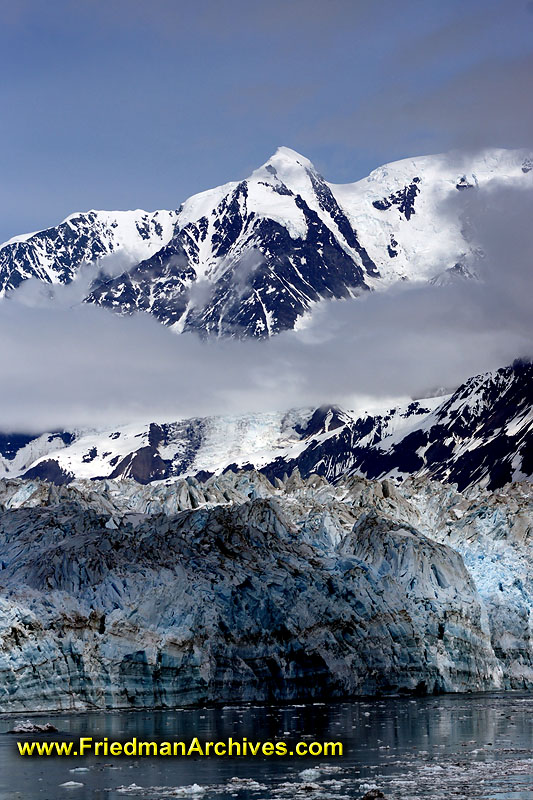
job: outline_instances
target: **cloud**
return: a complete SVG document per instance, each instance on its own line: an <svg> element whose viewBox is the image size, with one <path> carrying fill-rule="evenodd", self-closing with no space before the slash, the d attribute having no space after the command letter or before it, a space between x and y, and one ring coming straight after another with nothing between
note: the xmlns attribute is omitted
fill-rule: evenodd
<svg viewBox="0 0 533 800"><path fill-rule="evenodd" d="M62 299L31 291L31 286L3 301L0 318L2 393L1 429L26 430L116 425L135 420L173 420L181 417L279 409L335 402L350 406L360 397L422 396L438 386L453 387L474 374L510 363L516 357L533 355L533 319L530 308L532 277L530 226L533 215L533 194L494 181L488 190L460 193L463 210L485 254L477 267L482 280L441 287L402 285L382 293L371 293L354 300L325 302L317 306L308 326L297 332L287 332L267 342L222 340L203 342L191 334L177 336L148 316L120 317L98 307L68 303L69 287Z"/></svg>

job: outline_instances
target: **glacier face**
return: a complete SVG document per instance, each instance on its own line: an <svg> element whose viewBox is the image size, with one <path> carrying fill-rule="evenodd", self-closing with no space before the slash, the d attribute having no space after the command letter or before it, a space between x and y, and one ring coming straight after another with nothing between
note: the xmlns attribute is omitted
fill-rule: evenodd
<svg viewBox="0 0 533 800"><path fill-rule="evenodd" d="M260 473L251 471L214 476L201 484L193 478L143 486L131 480L79 481L60 487L39 481L6 480L0 481L0 711L185 705L189 703L258 700L319 699L396 691L429 692L533 687L530 568L533 495L530 484L516 483L496 492L476 489L464 493L425 478L409 479L400 487L351 475L334 485L314 473L304 481L297 472L272 484Z"/></svg>
<svg viewBox="0 0 533 800"><path fill-rule="evenodd" d="M525 188L532 186L533 171L524 169L528 154L522 151L490 150L473 157L445 155L407 159L380 167L362 180L341 186L326 182L307 158L283 146L245 180L233 182L188 198L176 211L91 212L73 215L55 228L11 239L0 248L0 296L32 277L49 284L75 281L83 265L93 265L93 280L85 300L126 315L139 311L150 313L177 332L196 331L202 336L267 337L298 326L322 299L354 297L370 290L384 289L400 281L432 281L437 285L476 278L476 267L483 255L463 218L463 196L503 180L507 185Z"/></svg>
<svg viewBox="0 0 533 800"><path fill-rule="evenodd" d="M452 394L370 411L346 411L335 406L279 412L188 419L164 423L134 424L108 430L46 433L39 436L5 435L0 438L0 476L42 478L61 484L77 478L89 479L131 477L141 483L164 480L170 482L183 475L204 478L230 470L256 468L273 480L298 469L304 477L316 472L333 482L352 472L371 478L405 479L408 475L424 475L459 485L460 490L475 484L495 489L511 481L527 479L533 474L532 406L533 365L517 362L511 366L469 379Z"/></svg>

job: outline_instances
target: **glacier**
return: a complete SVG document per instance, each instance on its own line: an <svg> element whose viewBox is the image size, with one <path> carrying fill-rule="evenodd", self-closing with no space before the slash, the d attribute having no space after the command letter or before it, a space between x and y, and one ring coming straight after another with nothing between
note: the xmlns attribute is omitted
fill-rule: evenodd
<svg viewBox="0 0 533 800"><path fill-rule="evenodd" d="M239 701L319 700L387 693L429 693L533 687L533 649L531 643L531 541L533 497L531 484L519 481L492 492L477 486L464 491L421 477L408 478L400 485L350 475L333 484L315 473L303 479L297 470L283 480L249 470L213 476L202 483L192 477L142 486L130 479L96 481L79 480L60 486L37 480L3 479L0 486L0 711L17 711L154 707Z"/></svg>

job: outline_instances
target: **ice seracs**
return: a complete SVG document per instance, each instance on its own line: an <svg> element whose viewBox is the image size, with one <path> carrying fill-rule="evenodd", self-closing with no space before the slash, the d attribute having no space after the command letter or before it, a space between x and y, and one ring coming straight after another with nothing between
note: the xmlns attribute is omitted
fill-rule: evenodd
<svg viewBox="0 0 533 800"><path fill-rule="evenodd" d="M314 700L379 693L458 691L533 687L533 653L526 621L531 613L531 544L528 534L533 518L532 485L520 482L493 493L477 489L464 493L425 478L409 479L401 487L352 475L333 485L314 474L305 480L296 474L274 485L261 473L249 471L210 477L204 484L190 478L173 483L142 486L130 480L80 481L59 488L39 481L0 481L0 711L188 705L208 702Z"/></svg>

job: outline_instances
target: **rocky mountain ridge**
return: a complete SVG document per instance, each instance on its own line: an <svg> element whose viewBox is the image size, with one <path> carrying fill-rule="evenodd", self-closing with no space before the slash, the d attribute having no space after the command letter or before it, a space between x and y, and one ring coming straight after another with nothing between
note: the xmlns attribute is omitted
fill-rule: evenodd
<svg viewBox="0 0 533 800"><path fill-rule="evenodd" d="M171 211L146 212L141 210L110 212L93 210L86 213L77 213L68 217L57 226L41 231L14 237L0 247L0 297L15 289L28 279L35 279L46 284L68 284L76 280L83 268L92 267L95 279L102 268L111 272L128 264L132 265L159 250L172 234L176 213Z"/></svg>
<svg viewBox="0 0 533 800"><path fill-rule="evenodd" d="M457 484L460 490L472 485L496 489L511 481L526 479L533 474L532 422L533 418L533 365L518 360L511 366L469 379L450 395L430 398L372 412L349 412L333 406L276 413L246 414L239 416L188 419L174 422L133 425L106 431L81 431L48 433L37 436L14 434L0 437L0 474L9 477L44 478L59 484L82 478L90 479L131 477L139 482L172 481L187 474L202 479L231 470L256 468L273 480L297 470L305 477L315 472L333 482L354 472L372 478L403 480L410 475L422 475Z"/></svg>

